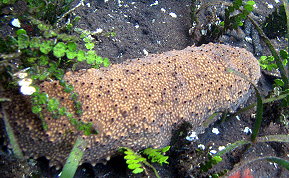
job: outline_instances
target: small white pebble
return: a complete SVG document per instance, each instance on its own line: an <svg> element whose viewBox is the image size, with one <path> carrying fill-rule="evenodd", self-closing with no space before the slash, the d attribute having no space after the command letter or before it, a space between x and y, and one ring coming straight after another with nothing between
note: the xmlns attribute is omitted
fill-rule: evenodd
<svg viewBox="0 0 289 178"><path fill-rule="evenodd" d="M274 7L272 4L268 4L267 2L267 7L271 9Z"/></svg>
<svg viewBox="0 0 289 178"><path fill-rule="evenodd" d="M204 37L207 33L207 30L203 29L202 28L201 33Z"/></svg>
<svg viewBox="0 0 289 178"><path fill-rule="evenodd" d="M170 16L174 18L177 18L177 15L174 13L172 12L168 14L170 15Z"/></svg>
<svg viewBox="0 0 289 178"><path fill-rule="evenodd" d="M240 117L238 116L236 116L236 118L239 122L240 121Z"/></svg>
<svg viewBox="0 0 289 178"><path fill-rule="evenodd" d="M224 150L226 147L224 146L219 146L218 149L220 151Z"/></svg>
<svg viewBox="0 0 289 178"><path fill-rule="evenodd" d="M97 34L104 32L103 31L103 29L99 28L97 28L95 32Z"/></svg>
<svg viewBox="0 0 289 178"><path fill-rule="evenodd" d="M211 150L210 153L212 154L216 154L218 152L215 150Z"/></svg>
<svg viewBox="0 0 289 178"><path fill-rule="evenodd" d="M218 129L219 128L213 128L212 130L212 134L213 133L217 135L220 133Z"/></svg>
<svg viewBox="0 0 289 178"><path fill-rule="evenodd" d="M122 7L122 4L120 3L124 3L122 1L118 0L118 6L121 7Z"/></svg>
<svg viewBox="0 0 289 178"><path fill-rule="evenodd" d="M135 27L136 28L138 29L140 27L139 24L136 24Z"/></svg>
<svg viewBox="0 0 289 178"><path fill-rule="evenodd" d="M150 6L154 6L159 4L158 1L159 0L157 0L152 4L150 4Z"/></svg>
<svg viewBox="0 0 289 178"><path fill-rule="evenodd" d="M205 150L205 146L203 144L199 144L198 147L200 149Z"/></svg>
<svg viewBox="0 0 289 178"><path fill-rule="evenodd" d="M249 127L245 127L243 131L245 133L248 135L252 133L252 131Z"/></svg>
<svg viewBox="0 0 289 178"><path fill-rule="evenodd" d="M249 42L247 43L252 43L252 38L247 36L245 37L245 41Z"/></svg>
<svg viewBox="0 0 289 178"><path fill-rule="evenodd" d="M163 12L165 12L167 11L163 8L161 8L162 13Z"/></svg>
<svg viewBox="0 0 289 178"><path fill-rule="evenodd" d="M258 8L257 4L254 4L253 6L255 9Z"/></svg>
<svg viewBox="0 0 289 178"><path fill-rule="evenodd" d="M22 94L26 95L30 95L34 93L36 91L35 87L31 86L22 86L20 90Z"/></svg>
<svg viewBox="0 0 289 178"><path fill-rule="evenodd" d="M149 54L147 50L145 49L143 49L143 52L145 55L146 56Z"/></svg>
<svg viewBox="0 0 289 178"><path fill-rule="evenodd" d="M92 7L90 5L90 3L86 3L87 8L88 7Z"/></svg>
<svg viewBox="0 0 289 178"><path fill-rule="evenodd" d="M104 0L105 3L109 1L110 0Z"/></svg>
<svg viewBox="0 0 289 178"><path fill-rule="evenodd" d="M190 131L186 137L186 140L191 141L199 140L198 139L198 137L196 132L192 131Z"/></svg>
<svg viewBox="0 0 289 178"><path fill-rule="evenodd" d="M25 78L23 79L19 81L18 80L18 85L21 86L28 86L32 84L32 79L28 78Z"/></svg>
<svg viewBox="0 0 289 178"><path fill-rule="evenodd" d="M12 18L11 25L13 25L15 27L20 28L21 27L21 23L20 23L19 19L15 18L13 20Z"/></svg>
<svg viewBox="0 0 289 178"><path fill-rule="evenodd" d="M276 3L279 3L281 1L279 0L275 0Z"/></svg>
<svg viewBox="0 0 289 178"><path fill-rule="evenodd" d="M13 75L17 76L19 79L23 79L28 76L28 73L24 72L20 72Z"/></svg>

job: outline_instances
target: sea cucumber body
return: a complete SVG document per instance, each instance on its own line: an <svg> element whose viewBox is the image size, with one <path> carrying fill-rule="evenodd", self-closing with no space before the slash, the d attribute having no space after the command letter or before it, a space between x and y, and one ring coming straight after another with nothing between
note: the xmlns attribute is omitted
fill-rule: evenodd
<svg viewBox="0 0 289 178"><path fill-rule="evenodd" d="M44 112L45 120L48 124L48 130L43 130L39 119L31 113L29 99L22 96L13 97L13 101L6 107L9 112L10 122L14 129L21 147L25 155L36 157L45 156L50 160L52 165L62 165L70 151L77 136L82 136L88 143L83 160L85 162L96 163L117 152L118 148L124 146L137 150L149 147L161 147L169 144L173 129L184 121L191 123L193 128L199 132L204 129L203 124L207 117L215 112L227 109L235 109L247 99L251 84L245 79L233 73L228 72L229 68L241 73L254 84L258 82L260 71L258 63L252 54L244 49L218 44L208 44L197 47L188 47L183 50L176 50L148 56L140 59L128 60L121 64L115 64L107 68L82 70L77 72L68 72L65 76L65 80L74 86L75 91L79 93L79 99L82 103L83 115L77 119L84 122L92 122L95 128L100 132L96 135L85 136L74 128L65 117L54 120L48 112ZM69 94L65 93L60 85L56 82L44 82L41 86L42 91L47 92L49 96L59 99L62 105L67 107L70 112L74 112L73 104L69 99Z"/></svg>

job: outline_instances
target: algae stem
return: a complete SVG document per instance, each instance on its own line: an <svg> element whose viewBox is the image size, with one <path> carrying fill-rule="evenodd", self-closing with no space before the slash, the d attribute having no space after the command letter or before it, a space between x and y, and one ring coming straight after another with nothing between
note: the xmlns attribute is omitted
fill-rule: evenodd
<svg viewBox="0 0 289 178"><path fill-rule="evenodd" d="M16 158L21 159L25 158L24 157L19 145L13 131L13 129L10 124L8 120L9 120L8 117L9 117L5 110L3 108L2 110L5 127L10 143L10 144L12 147L13 153L14 153Z"/></svg>
<svg viewBox="0 0 289 178"><path fill-rule="evenodd" d="M68 159L67 159L65 164L63 168L61 173L60 178L73 178L76 171L83 156L85 148L87 144L85 140L81 137L78 137L74 145L72 150L69 155Z"/></svg>

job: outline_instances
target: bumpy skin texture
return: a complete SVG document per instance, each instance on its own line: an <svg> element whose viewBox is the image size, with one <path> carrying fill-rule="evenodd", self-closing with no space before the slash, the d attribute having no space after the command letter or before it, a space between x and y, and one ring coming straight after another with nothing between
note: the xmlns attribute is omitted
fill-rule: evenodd
<svg viewBox="0 0 289 178"><path fill-rule="evenodd" d="M73 86L80 95L79 99L83 104L83 115L77 119L86 122L92 122L95 128L99 131L99 135L84 136L72 126L66 118L53 119L47 111L43 113L48 124L48 130L44 131L38 118L31 113L29 98L18 95L13 97L13 101L7 104L6 109L10 117L9 121L14 129L21 147L25 155L35 157L45 156L50 160L52 165L62 165L69 153L77 136L83 136L88 143L83 160L94 164L115 153L119 147L124 146L137 150L149 147L160 147L168 145L172 135L171 131L179 124L185 121L190 122L195 130L202 131L202 125L206 118L215 112L227 109L234 109L247 98L250 87L250 83L236 74L228 72L228 68L236 70L246 76L252 83L256 84L260 76L259 64L252 54L244 49L218 44L207 44L200 47L188 47L183 50L166 52L162 54L151 55L141 59L129 60L121 64L114 64L108 68L90 69L72 73L68 72L65 76L65 80ZM49 96L59 99L62 105L67 107L71 113L74 109L68 94L64 92L57 82L44 82L41 86L41 90L47 92Z"/></svg>

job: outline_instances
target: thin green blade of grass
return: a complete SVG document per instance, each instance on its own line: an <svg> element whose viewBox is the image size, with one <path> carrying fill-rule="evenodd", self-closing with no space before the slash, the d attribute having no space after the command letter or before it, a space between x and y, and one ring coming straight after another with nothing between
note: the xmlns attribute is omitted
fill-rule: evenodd
<svg viewBox="0 0 289 178"><path fill-rule="evenodd" d="M268 98L263 100L263 104L264 104L276 101L281 100L287 97L288 95L289 97L289 93L285 93L280 95L276 97L274 97ZM258 103L254 103L250 105L237 111L237 112L231 115L230 114L230 118L234 117L250 109L254 108L257 104Z"/></svg>
<svg viewBox="0 0 289 178"><path fill-rule="evenodd" d="M78 137L74 145L72 150L69 155L68 159L67 159L65 164L62 170L60 178L73 178L74 175L83 156L86 144L87 144L85 140L81 137Z"/></svg>
<svg viewBox="0 0 289 178"><path fill-rule="evenodd" d="M238 141L237 141L227 146L226 147L226 148L216 153L214 156L221 156L233 150L238 147L244 145L249 144L252 142L248 140L240 140Z"/></svg>
<svg viewBox="0 0 289 178"><path fill-rule="evenodd" d="M272 162L276 163L281 166L285 168L289 171L289 161L278 157L267 157L266 160Z"/></svg>
<svg viewBox="0 0 289 178"><path fill-rule="evenodd" d="M0 98L0 102L11 101L9 98Z"/></svg>
<svg viewBox="0 0 289 178"><path fill-rule="evenodd" d="M266 135L268 136L259 137L255 140L258 142L284 142L289 143L289 135Z"/></svg>
<svg viewBox="0 0 289 178"><path fill-rule="evenodd" d="M282 0L283 2L284 7L286 15L287 29L287 39L289 36L289 4L288 0ZM288 44L287 48L289 49L289 42L288 40Z"/></svg>
<svg viewBox="0 0 289 178"><path fill-rule="evenodd" d="M260 129L263 117L263 101L259 91L258 90L258 89L251 80L247 79L249 78L243 74L242 73L230 68L228 68L227 71L230 72L231 72L244 79L247 81L252 85L255 90L257 100L257 104L256 117L251 137L251 141L254 142L255 142L257 136L259 132L259 128Z"/></svg>
<svg viewBox="0 0 289 178"><path fill-rule="evenodd" d="M242 161L234 166L234 169L230 170L231 174L228 174L229 176L233 174L231 173L234 173L242 168L247 167L249 163L250 164L251 164L257 161L267 160L268 161L276 163L281 166L287 169L288 171L289 169L289 161L282 158L271 156L266 156L262 157L259 157L251 159L246 159Z"/></svg>
<svg viewBox="0 0 289 178"><path fill-rule="evenodd" d="M9 117L7 113L6 113L4 109L3 110L3 116L5 127L10 143L12 147L13 153L15 154L16 158L23 159L24 157L19 145L13 131L13 129L10 124L8 120L9 120L8 117Z"/></svg>
<svg viewBox="0 0 289 178"><path fill-rule="evenodd" d="M252 132L251 139L252 142L255 142L256 140L256 138L259 132L263 118L263 102L260 94L256 86L253 85L255 89L257 101L257 104L256 117Z"/></svg>

